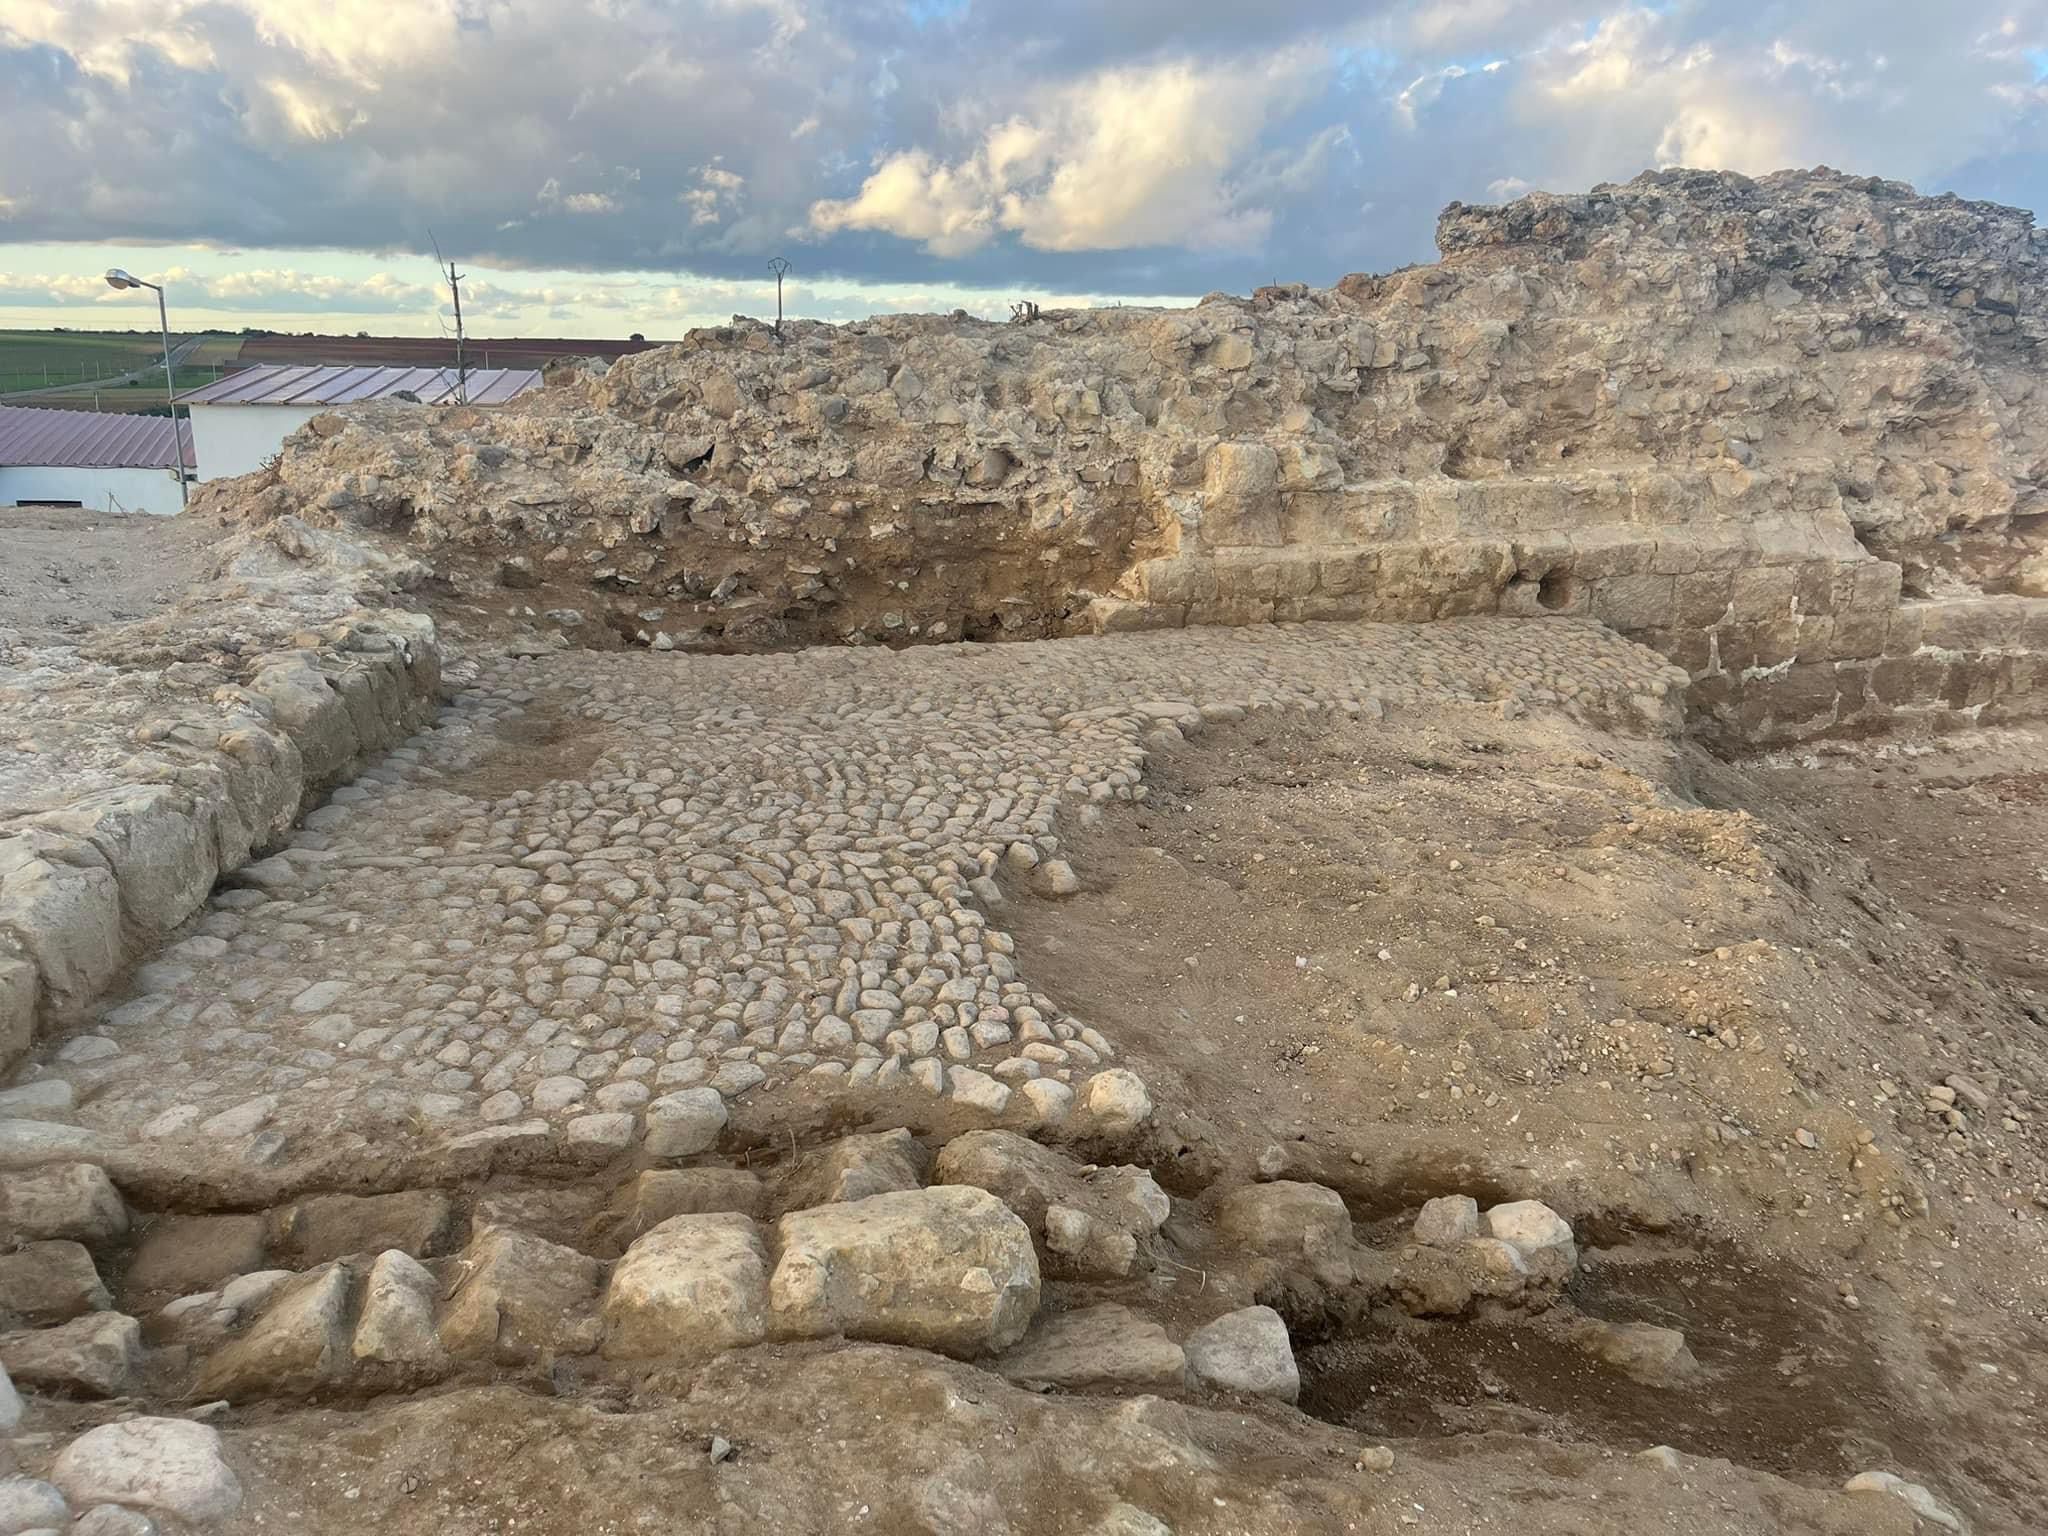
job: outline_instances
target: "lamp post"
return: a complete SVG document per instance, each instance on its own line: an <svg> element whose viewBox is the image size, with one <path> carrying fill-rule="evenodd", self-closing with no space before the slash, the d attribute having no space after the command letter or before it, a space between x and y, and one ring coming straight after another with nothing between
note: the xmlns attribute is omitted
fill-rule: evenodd
<svg viewBox="0 0 2048 1536"><path fill-rule="evenodd" d="M167 400L173 432L173 445L176 472L181 494L181 506L188 505L189 495L185 473L183 443L178 430L178 417L174 401L175 389L164 291L162 287L139 279L119 268L107 269L104 277L110 287L120 290L139 288L152 289L158 297L163 348L163 365L166 378Z"/></svg>

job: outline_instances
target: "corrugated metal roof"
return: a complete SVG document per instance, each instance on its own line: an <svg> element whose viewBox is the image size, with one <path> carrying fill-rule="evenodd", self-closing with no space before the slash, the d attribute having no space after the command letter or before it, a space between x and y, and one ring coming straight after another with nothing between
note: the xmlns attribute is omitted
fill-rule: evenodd
<svg viewBox="0 0 2048 1536"><path fill-rule="evenodd" d="M117 468L171 468L174 462L173 422L168 418L138 414L8 406L0 405L0 466L47 466ZM181 443L183 464L188 468L196 467L188 422L178 421L175 441Z"/></svg>
<svg viewBox="0 0 2048 1536"><path fill-rule="evenodd" d="M178 397L180 403L195 405L238 404L328 406L389 397L406 390L428 405L455 402L457 375L454 368L322 365L265 365L240 370ZM470 369L466 373L468 403L479 405L499 405L542 383L541 372L534 369Z"/></svg>

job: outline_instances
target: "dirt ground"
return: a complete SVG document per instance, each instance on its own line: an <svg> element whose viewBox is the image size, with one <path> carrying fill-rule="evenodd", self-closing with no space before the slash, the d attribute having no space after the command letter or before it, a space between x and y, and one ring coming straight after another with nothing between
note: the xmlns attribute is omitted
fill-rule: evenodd
<svg viewBox="0 0 2048 1536"><path fill-rule="evenodd" d="M1315 1179L1343 1190L1356 1218L1397 1229L1426 1197L1459 1190L1500 1198L1544 1189L1592 1239L1575 1306L1586 1315L1682 1328L1703 1368L1692 1383L1644 1387L1538 1330L1393 1321L1336 1330L1304 1354L1304 1411L1372 1435L1420 1436L1444 1447L1488 1431L1626 1448L1657 1442L1810 1481L1893 1465L1970 1501L1986 1529L2025 1529L2048 1489L2038 1406L2048 1389L2042 1157L2032 1112L2045 1083L2039 963L2048 904L2039 772L2037 744L1953 743L1934 753L1839 753L1753 763L1472 714L1323 731L1252 723L1154 758L1146 806L1106 815L1068 841L1090 890L1075 903L1035 903L1012 920L1029 971L1141 1052L1197 1162ZM1968 1072L2026 1120L1982 1114L1955 1140L1921 1097L1953 1072Z"/></svg>
<svg viewBox="0 0 2048 1536"><path fill-rule="evenodd" d="M194 581L219 530L206 522L179 517L127 516L64 509L0 507L0 633L19 637L4 644L72 644L102 626L150 616L171 604Z"/></svg>

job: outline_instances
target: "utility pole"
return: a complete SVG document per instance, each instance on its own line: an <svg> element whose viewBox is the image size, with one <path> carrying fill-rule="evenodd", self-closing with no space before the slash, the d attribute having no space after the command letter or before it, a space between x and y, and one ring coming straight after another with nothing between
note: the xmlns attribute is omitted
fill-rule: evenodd
<svg viewBox="0 0 2048 1536"><path fill-rule="evenodd" d="M456 397L459 404L467 405L465 346L459 284L467 275L457 273L454 261L445 261L445 276L451 289L456 335ZM437 240L433 240L438 270L444 262Z"/></svg>
<svg viewBox="0 0 2048 1536"><path fill-rule="evenodd" d="M781 344L783 329L783 283L785 275L792 269L792 263L784 257L778 256L768 263L769 269L775 274L777 282L777 315L775 328L778 344Z"/></svg>

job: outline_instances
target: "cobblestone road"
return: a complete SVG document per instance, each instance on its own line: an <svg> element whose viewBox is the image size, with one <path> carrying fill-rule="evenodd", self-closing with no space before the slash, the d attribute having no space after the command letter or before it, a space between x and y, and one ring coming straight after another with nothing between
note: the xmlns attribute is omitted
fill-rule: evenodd
<svg viewBox="0 0 2048 1536"><path fill-rule="evenodd" d="M510 1126L600 1148L625 1147L672 1108L765 1092L800 1073L854 1085L916 1084L1013 1123L1055 1120L1115 1056L1113 1029L1069 1016L1017 969L1001 920L1000 887L1030 884L1055 895L1074 878L1059 856L1059 818L1084 802L1140 797L1147 741L1270 707L1371 714L1445 699L1518 700L1523 708L1581 707L1649 729L1669 726L1672 673L1660 659L1588 623L1478 621L1421 626L1333 625L1190 631L1045 643L708 658L583 653L497 664L475 676L434 726L313 811L285 849L239 872L77 1035L49 1044L15 1081L45 1106L73 1094L79 1123L112 1136L239 1145L260 1162L334 1129L414 1146Z"/></svg>

